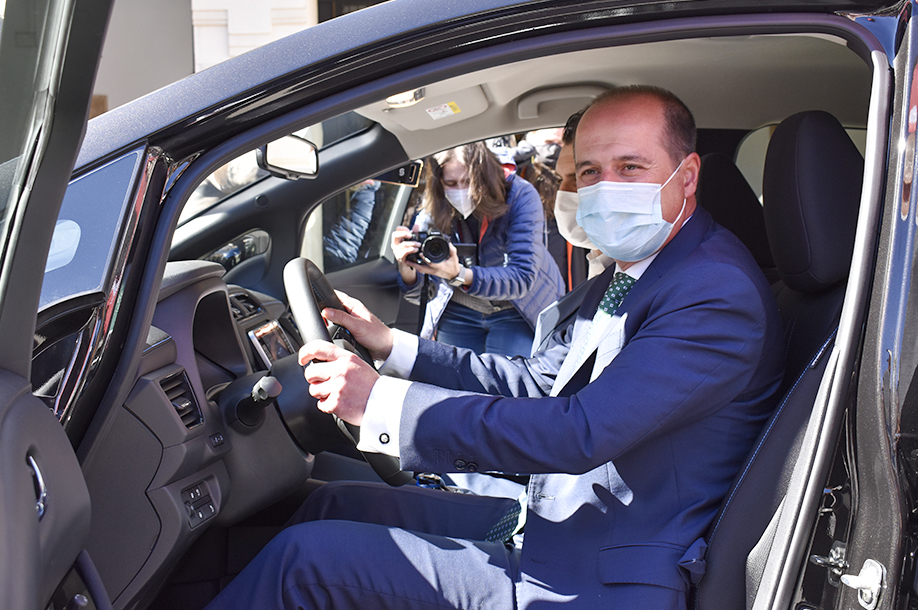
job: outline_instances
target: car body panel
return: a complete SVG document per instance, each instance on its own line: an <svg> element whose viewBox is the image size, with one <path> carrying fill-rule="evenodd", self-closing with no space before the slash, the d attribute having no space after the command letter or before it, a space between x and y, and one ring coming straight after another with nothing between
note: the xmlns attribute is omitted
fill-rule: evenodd
<svg viewBox="0 0 918 610"><path fill-rule="evenodd" d="M899 422L914 419L914 413L899 413L907 403L905 397L914 381L915 364L913 313L913 290L916 193L911 184L915 165L915 114L917 106L914 58L916 38L915 22L912 18L903 29L902 43L893 64L896 88L890 115L890 144L887 164L885 209L880 231L878 255L873 280L870 311L866 322L863 362L873 364L862 368L857 380L857 407L853 422L848 423L853 439L850 451L857 459L852 488L856 510L846 559L851 573L858 573L868 559L880 562L886 569L885 591L909 591L915 586L901 575L914 570L913 559L901 551L913 545L914 530L908 514L913 508L912 488L902 482L911 478L912 459L908 434ZM848 590L845 598L849 604L857 603L857 593ZM883 599L879 607L894 607L891 600Z"/></svg>

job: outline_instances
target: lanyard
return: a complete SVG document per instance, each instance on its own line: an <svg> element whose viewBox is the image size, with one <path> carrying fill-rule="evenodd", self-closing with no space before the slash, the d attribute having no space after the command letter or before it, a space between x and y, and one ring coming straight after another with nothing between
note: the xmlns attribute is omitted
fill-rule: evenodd
<svg viewBox="0 0 918 610"><path fill-rule="evenodd" d="M456 224L456 233L458 236L460 243L465 243L472 238L471 228L465 219L459 218ZM489 225L489 217L483 217L480 223L479 237L476 243L480 244Z"/></svg>

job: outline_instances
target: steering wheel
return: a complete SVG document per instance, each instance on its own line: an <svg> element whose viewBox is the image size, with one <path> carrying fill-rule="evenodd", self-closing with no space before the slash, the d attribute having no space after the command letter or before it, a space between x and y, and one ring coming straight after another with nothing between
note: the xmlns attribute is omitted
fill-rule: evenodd
<svg viewBox="0 0 918 610"><path fill-rule="evenodd" d="M283 275L290 308L304 342L318 339L332 342L359 355L365 361L376 368L368 351L358 343L347 329L334 324L329 329L321 315L322 309L328 307L344 310L343 305L325 276L313 262L305 258L294 258L286 264ZM402 471L398 458L382 454L361 452L363 456L382 480L391 485L398 486L413 481L413 473ZM359 441L360 427L349 424L332 414L341 433L356 446Z"/></svg>

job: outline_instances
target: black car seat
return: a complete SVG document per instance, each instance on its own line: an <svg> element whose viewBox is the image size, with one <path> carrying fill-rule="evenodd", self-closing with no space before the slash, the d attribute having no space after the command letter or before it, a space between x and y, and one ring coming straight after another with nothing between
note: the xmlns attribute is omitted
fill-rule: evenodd
<svg viewBox="0 0 918 610"><path fill-rule="evenodd" d="M779 279L768 240L763 208L752 188L729 156L721 153L711 153L702 156L696 195L699 204L708 211L716 222L734 233L750 251L769 281L773 283Z"/></svg>
<svg viewBox="0 0 918 610"><path fill-rule="evenodd" d="M758 546L785 496L791 474L836 331L852 254L863 171L863 159L837 120L827 113L816 111L797 114L783 121L774 132L766 154L763 203L768 237L780 279L774 290L786 329L787 355L783 396L756 443L717 516L708 537L705 573L695 591L695 608L703 610L744 610L755 594L764 569L769 544Z"/></svg>

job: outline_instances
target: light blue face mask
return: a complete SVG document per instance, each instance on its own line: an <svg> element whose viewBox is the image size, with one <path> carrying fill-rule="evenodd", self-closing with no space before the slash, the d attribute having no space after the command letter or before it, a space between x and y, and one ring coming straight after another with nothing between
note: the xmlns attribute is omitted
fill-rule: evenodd
<svg viewBox="0 0 918 610"><path fill-rule="evenodd" d="M577 223L582 227L592 243L604 254L617 261L628 262L640 261L660 249L683 214L686 203L685 198L677 219L672 223L665 221L662 214L661 192L683 165L684 159L663 185L652 183L617 182L604 181L578 190L579 204L577 211Z"/></svg>

